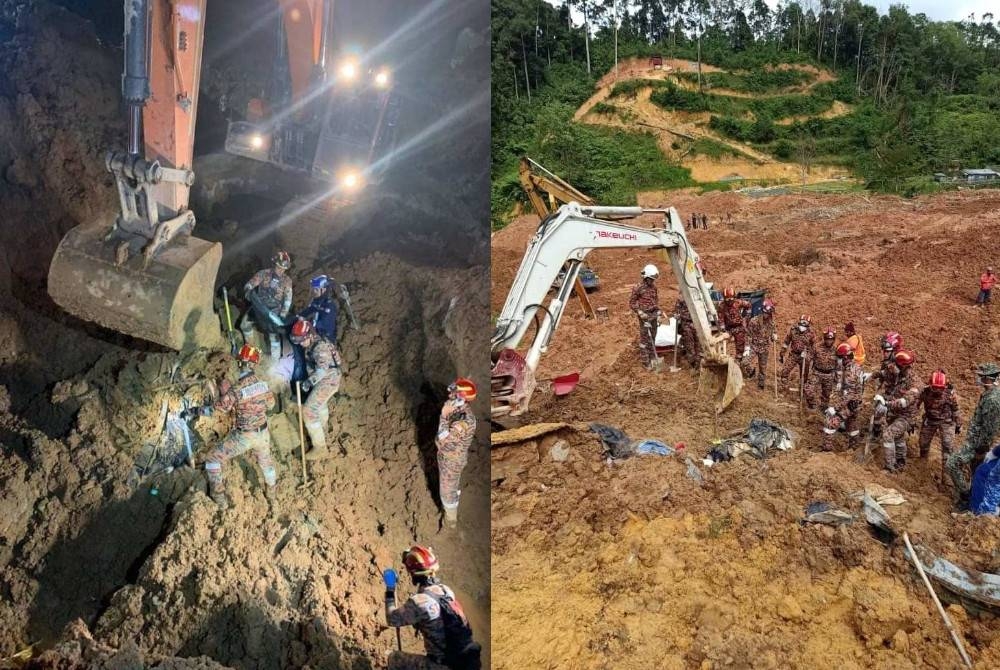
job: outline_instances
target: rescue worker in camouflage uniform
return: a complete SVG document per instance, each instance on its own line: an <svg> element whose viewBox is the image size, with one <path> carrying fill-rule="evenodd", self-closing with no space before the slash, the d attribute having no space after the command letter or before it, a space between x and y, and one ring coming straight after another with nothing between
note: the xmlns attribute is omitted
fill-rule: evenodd
<svg viewBox="0 0 1000 670"><path fill-rule="evenodd" d="M783 364L780 374L781 386L786 389L788 388L790 372L794 369L800 369L800 384L806 384L808 377L808 368L815 351L815 338L811 328L811 318L807 315L801 315L798 323L792 326L785 338L779 356L779 362ZM786 352L791 354L786 361ZM803 369L805 373L803 377L802 373Z"/></svg>
<svg viewBox="0 0 1000 670"><path fill-rule="evenodd" d="M900 369L895 364L894 357L902 348L903 342L902 337L898 332L890 331L882 337L880 346L883 356L879 371L874 374L873 379L879 383L879 387L887 393L891 392L896 384L900 374Z"/></svg>
<svg viewBox="0 0 1000 670"><path fill-rule="evenodd" d="M448 386L449 396L442 409L436 441L439 476L439 491L446 524L451 528L457 527L457 512L460 495L459 485L462 472L468 461L468 455L475 433L477 422L469 404L476 398L476 386L470 379L460 378Z"/></svg>
<svg viewBox="0 0 1000 670"><path fill-rule="evenodd" d="M402 562L418 591L397 607L395 590L398 582L396 571L390 567L382 572L385 586L385 612L387 625L396 628L413 626L423 638L426 655L413 654L399 650L392 652L388 660L388 670L481 670L481 646L473 640L471 627L461 605L452 590L435 577L440 565L431 548L415 545L403 553Z"/></svg>
<svg viewBox="0 0 1000 670"><path fill-rule="evenodd" d="M806 403L809 409L816 409L817 394L820 408L824 408L830 405L830 397L837 383L838 363L837 346L835 346L836 333L832 328L828 328L824 333L821 345L815 349L808 381L804 390ZM851 349L853 359L854 347L848 343Z"/></svg>
<svg viewBox="0 0 1000 670"><path fill-rule="evenodd" d="M686 302L683 297L679 297L675 305L674 314L676 320L677 332L679 339L677 344L683 351L686 359L692 367L696 367L700 358L700 344L693 324L693 320Z"/></svg>
<svg viewBox="0 0 1000 670"><path fill-rule="evenodd" d="M252 450L261 469L266 486L265 493L269 501L273 500L277 478L275 465L271 452L267 415L275 406L275 398L267 384L256 376L254 370L260 359L260 350L245 344L238 353L239 369L238 381L232 385L225 379L220 385L220 394L213 407L226 412L235 411L234 427L221 443L210 453L205 465L210 497L224 510L228 507L224 484L223 467L227 461Z"/></svg>
<svg viewBox="0 0 1000 670"><path fill-rule="evenodd" d="M918 442L920 458L927 458L933 438L940 433L942 455L941 466L941 484L944 485L946 473L945 468L947 459L953 451L954 438L961 432L961 420L957 395L943 370L939 369L930 375L929 384L923 389L918 402L923 406L924 412Z"/></svg>
<svg viewBox="0 0 1000 670"><path fill-rule="evenodd" d="M752 378L756 372L750 366L750 351L746 341L746 332L745 317L753 307L749 301L737 298L735 289L728 287L723 292L724 299L720 306L720 314L722 325L732 338L734 346L734 357L739 365L745 378Z"/></svg>
<svg viewBox="0 0 1000 670"><path fill-rule="evenodd" d="M291 264L290 257L286 251L278 251L272 259L273 267L263 269L254 274L244 287L244 297L251 302L251 293L255 292L263 306L282 322L286 319L291 309L293 292L292 279L286 274ZM271 358L281 358L281 331L286 325L275 323L264 314L259 313L256 308L250 308L241 320L240 329L247 343L252 336L254 318L260 330L268 334Z"/></svg>
<svg viewBox="0 0 1000 670"><path fill-rule="evenodd" d="M750 319L747 328L750 349L752 354L750 364L756 356L757 385L759 389L764 389L766 385L766 375L770 349L772 345L778 338L774 320L774 314L775 304L769 299L765 298L761 312Z"/></svg>
<svg viewBox="0 0 1000 670"><path fill-rule="evenodd" d="M654 339L658 327L660 311L658 304L658 293L654 282L660 273L654 264L647 264L641 272L642 280L632 290L629 302L629 309L637 315L639 322L639 335L638 344L640 361L643 366L650 370L655 356L655 346Z"/></svg>
<svg viewBox="0 0 1000 670"><path fill-rule="evenodd" d="M885 470L896 472L902 470L906 463L907 451L906 439L908 434L916 428L919 411L919 399L923 390L922 384L912 371L915 358L913 354L905 349L895 353L894 362L901 372L894 389L885 396L879 394L874 397L876 415L885 415L886 426L882 435Z"/></svg>
<svg viewBox="0 0 1000 670"><path fill-rule="evenodd" d="M1000 367L993 363L984 363L977 366L977 379L983 390L968 426L965 441L960 449L949 456L945 466L954 483L960 510L968 506L970 486L964 467L971 464L971 472L974 473L977 465L989 450L1000 429L1000 387L997 382L1000 377Z"/></svg>
<svg viewBox="0 0 1000 670"><path fill-rule="evenodd" d="M862 405L864 385L871 376L863 371L853 358L853 349L848 343L842 343L835 348L841 370L841 382L839 391L833 396L834 404L826 408L821 447L822 451L834 451L834 437L839 430L843 429L848 434L848 448L852 450L856 447L859 437L858 419Z"/></svg>
<svg viewBox="0 0 1000 670"><path fill-rule="evenodd" d="M329 418L329 401L339 389L343 368L341 356L333 343L320 336L310 321L299 319L294 325L291 331L291 341L304 349L308 376L307 379L301 382L301 391L308 394L302 406L303 419L313 447L306 455L306 460L320 460L331 456L326 437L326 428Z"/></svg>

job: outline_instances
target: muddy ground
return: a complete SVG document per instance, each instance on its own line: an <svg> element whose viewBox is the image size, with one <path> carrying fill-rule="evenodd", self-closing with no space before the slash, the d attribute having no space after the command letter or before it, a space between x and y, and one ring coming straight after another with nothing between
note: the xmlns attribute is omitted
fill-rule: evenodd
<svg viewBox="0 0 1000 670"><path fill-rule="evenodd" d="M474 174L438 194L397 175L386 191L341 213L324 237L306 228L313 249L293 266L297 306L305 303L309 276L325 271L347 285L362 329L350 331L342 318L340 343L347 369L327 430L336 458L310 466L311 490L301 491L297 413L288 396L272 419L273 447L279 466L279 499L269 512L256 466L249 460L232 461L226 474L233 506L223 515L207 497L201 468L155 473L164 460L162 452L137 485L133 466L161 436L161 409L199 398L204 380L233 370L227 357L204 351L177 354L74 319L50 302L45 283L49 260L63 232L78 224L113 219L116 201L101 155L124 140L119 101L120 51L97 38L93 26L74 13L40 2L0 3L0 291L0 668L17 662L11 656L34 644L34 667L105 667L380 668L397 638L383 627L381 568L399 561L399 551L416 540L432 545L440 555L443 578L458 591L489 656L489 556L486 550L486 424L481 427L466 473L458 531L440 531L433 440L445 387L455 376L485 369L485 356L473 335L486 331L485 264L485 217L479 227L468 212L485 208L485 180L477 190ZM191 200L200 219L196 234L225 244L220 280L235 289L282 243L273 224L294 193L277 188L281 176L226 157L201 156L194 170L203 177ZM482 124L465 124L450 137L409 152L407 166L427 181L452 170L448 160L489 150ZM229 429L226 416L195 422L195 462ZM404 209L385 207L409 189L420 189L424 198ZM457 89L470 86L468 66L448 73ZM441 114L432 104L410 119L415 126ZM416 652L423 644L407 631L402 646ZM441 245L442 225L458 244ZM429 46L451 56L452 46Z"/></svg>
<svg viewBox="0 0 1000 670"><path fill-rule="evenodd" d="M860 506L850 495L871 483L898 489L908 502L886 509L902 530L955 563L1000 573L1000 523L995 519L952 515L950 487L939 483L940 451L935 442L928 462L912 458L903 474L887 475L876 460L861 467L849 452L819 453L820 413L799 413L794 390L775 400L772 366L766 392L750 381L732 407L715 420L710 399L698 393L698 375L682 362L680 372L656 375L639 368L628 296L644 263L661 261L643 250L595 251L587 259L603 281L591 302L610 309L608 321L587 322L573 300L538 372L540 380L579 369L582 382L570 396L556 399L542 382L522 423L563 420L575 428L519 445L493 449L492 517L494 650L497 668L956 668L961 662L925 589L897 543L887 548L872 537L862 519L841 528L800 524L805 506L812 501L826 501L857 514ZM853 319L875 359L879 334L896 328L916 354L921 378L940 365L954 379L966 421L978 397L972 369L977 362L1000 359L996 311L974 307L980 270L1000 255L1000 193L983 190L907 200L877 195L748 197L732 193L640 194L643 206L676 206L684 219L693 211L708 213L711 229L688 233L718 287L766 288L776 302L781 336L801 312L811 314L818 331ZM795 449L762 462L748 457L702 470L704 487L687 477L683 458L647 456L608 466L587 424L594 421L619 427L631 436L683 443L698 462L714 438L742 428L756 415L786 425L798 438ZM492 311L498 313L536 220L524 216L493 236ZM978 669L1000 666L1000 636L995 615L948 606ZM668 272L659 282L661 307L670 310L676 297L676 283ZM555 461L549 450L561 438L571 447L566 461Z"/></svg>

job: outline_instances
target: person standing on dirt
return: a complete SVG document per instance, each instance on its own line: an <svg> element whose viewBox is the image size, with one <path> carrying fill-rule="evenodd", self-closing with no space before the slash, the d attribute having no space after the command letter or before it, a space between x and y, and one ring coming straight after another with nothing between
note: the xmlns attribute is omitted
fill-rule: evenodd
<svg viewBox="0 0 1000 670"><path fill-rule="evenodd" d="M303 419L313 447L306 455L306 460L320 460L331 456L326 437L326 428L329 418L329 400L338 392L343 370L342 359L334 344L328 340L320 336L310 321L300 319L293 325L290 338L293 343L302 347L305 353L307 377L301 384L301 391L307 394L302 407Z"/></svg>
<svg viewBox="0 0 1000 670"><path fill-rule="evenodd" d="M783 364L780 374L780 381L782 388L788 389L790 372L794 369L800 370L800 384L804 385L808 377L808 367L815 350L815 336L811 329L811 317L803 314L795 325L790 328L783 342L782 350L779 354L779 362ZM786 353L792 354L786 360Z"/></svg>
<svg viewBox="0 0 1000 670"><path fill-rule="evenodd" d="M337 339L338 304L334 294L335 283L326 275L319 275L310 281L312 299L309 305L297 314L299 318L309 320L318 334L336 345Z"/></svg>
<svg viewBox="0 0 1000 670"><path fill-rule="evenodd" d="M982 306L991 303L991 291L997 280L992 266L988 266L980 276L980 290L975 304Z"/></svg>
<svg viewBox="0 0 1000 670"><path fill-rule="evenodd" d="M902 350L895 354L894 361L900 372L897 384L885 397L879 394L874 397L876 416L885 415L886 427L882 434L884 461L884 468L890 472L897 472L905 468L907 453L906 436L916 428L919 411L919 399L923 391L922 385L913 372L912 367L915 362L915 357L910 351Z"/></svg>
<svg viewBox="0 0 1000 670"><path fill-rule="evenodd" d="M475 400L477 391L474 382L465 378L460 378L448 386L448 398L442 408L436 439L438 469L439 473L439 492L446 525L450 528L457 528L457 512L459 504L461 475L468 461L468 455L476 430L477 422L469 403Z"/></svg>
<svg viewBox="0 0 1000 670"><path fill-rule="evenodd" d="M244 296L252 307L242 319L240 328L244 336L244 341L249 341L252 336L253 324L250 318L252 313L258 329L268 334L271 358L276 359L281 357L281 332L285 327L284 322L291 309L293 290L292 279L286 274L291 264L289 253L279 250L272 259L273 267L263 269L254 274L244 287Z"/></svg>
<svg viewBox="0 0 1000 670"><path fill-rule="evenodd" d="M862 337L857 333L853 322L849 322L844 325L844 330L846 337L846 341L852 348L855 353L854 360L860 365L864 365L866 358L864 343Z"/></svg>
<svg viewBox="0 0 1000 670"><path fill-rule="evenodd" d="M927 458L933 438L940 433L942 455L940 484L944 485L946 473L945 468L946 462L953 450L954 437L961 432L961 420L957 395L943 370L938 369L931 374L928 385L923 389L918 402L925 408L918 441L920 458Z"/></svg>
<svg viewBox="0 0 1000 670"><path fill-rule="evenodd" d="M889 331L882 337L880 346L883 356L879 371L874 374L873 379L879 383L879 387L884 390L887 396L893 390L900 376L900 369L896 366L894 358L895 354L902 350L903 341L901 335L894 331Z"/></svg>
<svg viewBox="0 0 1000 670"><path fill-rule="evenodd" d="M835 447L834 438L839 429L847 431L849 451L855 449L859 440L860 431L858 427L858 419L862 405L864 385L871 376L863 372L860 366L853 359L853 351L848 343L842 343L835 348L841 370L841 384L834 404L826 408L821 447L822 451L833 451Z"/></svg>
<svg viewBox="0 0 1000 670"><path fill-rule="evenodd" d="M655 282L659 274L658 270L654 264L648 264L641 271L641 281L632 290L629 302L629 308L637 315L639 322L639 334L638 345L640 362L646 369L652 369L652 362L655 357L655 345L654 340L659 321L660 310L658 304L658 294Z"/></svg>
<svg viewBox="0 0 1000 670"><path fill-rule="evenodd" d="M227 379L220 383L220 394L213 407L224 412L235 411L235 426L224 439L210 454L205 464L210 496L223 510L228 507L224 481L223 468L227 461L252 450L261 469L266 486L265 493L269 501L273 501L277 478L275 464L271 453L267 414L276 406L275 398L267 384L256 376L255 369L260 360L261 354L260 349L244 344L237 355L239 371L238 381L232 385Z"/></svg>
<svg viewBox="0 0 1000 670"><path fill-rule="evenodd" d="M997 382L1000 377L1000 367L993 363L983 363L977 366L977 379L983 390L968 426L965 442L959 450L948 457L945 467L955 486L958 508L963 509L968 506L970 486L965 468L971 464L971 472L975 472L977 466L982 460L1000 431L1000 387Z"/></svg>
<svg viewBox="0 0 1000 670"><path fill-rule="evenodd" d="M726 287L723 293L723 301L720 306L722 324L733 340L734 346L734 356L746 378L752 378L756 372L750 367L751 355L746 339L746 329L745 318L752 308L751 302L737 298L735 289L731 287Z"/></svg>
<svg viewBox="0 0 1000 670"><path fill-rule="evenodd" d="M820 346L816 348L808 381L804 390L806 404L809 409L815 409L817 405L817 395L821 408L830 406L830 397L836 385L839 360L835 343L836 331L832 328L827 328ZM859 365L853 358L854 348L851 346L852 360Z"/></svg>
<svg viewBox="0 0 1000 670"><path fill-rule="evenodd" d="M674 314L676 320L677 334L678 339L675 345L680 347L683 351L686 359L692 367L696 367L700 358L700 344L693 324L693 320L686 302L681 295L677 300L675 305Z"/></svg>
<svg viewBox="0 0 1000 670"><path fill-rule="evenodd" d="M708 217L707 215L703 213L701 217L702 228L705 230L709 229L708 228Z"/></svg>
<svg viewBox="0 0 1000 670"><path fill-rule="evenodd" d="M760 313L750 318L747 328L751 357L747 364L748 366L753 363L753 357L756 357L757 387L763 390L766 385L766 375L770 349L773 343L777 342L778 337L774 321L775 304L769 299L765 299Z"/></svg>
<svg viewBox="0 0 1000 670"><path fill-rule="evenodd" d="M393 670L481 670L481 646L474 641L470 624L452 589L440 582L436 575L439 568L438 561L431 548L415 545L403 552L402 561L417 591L398 607L395 592L398 581L397 572L391 568L383 570L383 581L385 585L385 613L388 626L396 628L413 626L424 639L425 656L395 650L388 659L388 669Z"/></svg>

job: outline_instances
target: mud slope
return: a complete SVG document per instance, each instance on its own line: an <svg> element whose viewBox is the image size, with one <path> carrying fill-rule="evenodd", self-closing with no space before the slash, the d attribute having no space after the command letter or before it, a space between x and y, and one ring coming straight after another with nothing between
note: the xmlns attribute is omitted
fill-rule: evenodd
<svg viewBox="0 0 1000 670"><path fill-rule="evenodd" d="M446 386L458 374L475 375L487 364L474 335L487 331L484 269L485 223L479 241L467 216L451 222L474 201L472 180L445 195L430 194L404 211L379 213L380 230L371 228L374 214L366 209L313 245L313 253L293 266L297 305L305 303L309 277L324 271L347 285L362 328L351 331L341 322L346 373L327 430L336 457L310 466L311 490L301 491L298 415L287 394L271 423L280 484L276 504L269 510L253 460L232 461L226 475L233 506L224 514L207 499L201 467L158 472L177 443L169 441L150 462L163 425L160 409L203 399L203 382L234 371L226 355L202 351L179 355L81 322L61 312L48 300L45 283L49 260L62 234L76 224L114 215L115 196L100 159L102 149L119 144L119 53L100 44L91 26L76 16L36 1L0 6L0 295L0 660L35 644L34 667L278 668L378 668L397 642L383 626L381 568L399 561L399 551L416 540L433 546L441 558L443 576L460 594L488 657L489 581L486 432L483 425L466 470L458 531L440 531L433 440ZM220 279L235 288L275 250L274 219L228 205L227 188L206 188L192 201L207 205L199 233L228 245ZM228 417L213 416L194 423L195 463L229 430ZM435 231L450 223L471 250L442 248ZM249 204L281 209L276 184L266 184ZM267 172L252 172L234 191L243 199ZM410 229L413 235L379 246L378 233ZM132 472L149 461L152 474L137 484ZM423 643L406 632L402 646L416 652ZM227 229L257 241L241 248ZM475 410L485 416L487 400L481 398ZM225 163L217 172L232 175L233 163ZM434 157L442 171L448 155Z"/></svg>
<svg viewBox="0 0 1000 670"><path fill-rule="evenodd" d="M1000 522L950 514L950 488L938 486L940 451L935 442L929 462L912 458L904 474L887 476L876 461L860 467L849 453L819 453L820 413L799 414L794 392L775 401L772 367L767 392L750 382L732 408L715 420L709 400L699 394L697 374L687 368L658 376L639 369L627 296L645 262L659 262L644 250L593 252L587 259L603 281L592 302L610 309L609 321L589 323L573 301L539 369L539 379L581 369L581 384L569 397L556 399L542 384L524 421L565 421L578 428L527 443L493 450L494 644L496 667L607 668L952 668L960 662L942 622L899 545L887 548L870 536L863 521L837 529L799 524L806 504L819 499L858 513L852 494L871 482L898 489L908 501L887 511L914 538L959 564L1000 573ZM752 199L732 194L639 194L643 206L677 206L683 218L695 210L710 215L710 229L688 234L718 286L768 289L774 298L782 335L800 313L810 313L819 329L853 320L872 351L880 332L897 328L916 352L920 377L941 366L954 378L966 418L977 400L972 369L978 360L1000 360L995 313L973 307L979 270L1000 256L1000 193L984 191L905 200L886 196L786 196ZM595 421L617 426L630 435L684 443L696 462L708 452L712 439L742 428L756 415L787 425L798 437L796 449L763 462L747 459L703 469L704 487L687 477L682 458L643 457L609 467L586 424ZM952 604L949 611L961 630L976 667L985 670L1000 664L997 618ZM493 311L501 305L535 221L525 216L494 236ZM670 309L677 293L669 276L660 285L661 306ZM549 449L558 438L571 445L566 462L553 461Z"/></svg>

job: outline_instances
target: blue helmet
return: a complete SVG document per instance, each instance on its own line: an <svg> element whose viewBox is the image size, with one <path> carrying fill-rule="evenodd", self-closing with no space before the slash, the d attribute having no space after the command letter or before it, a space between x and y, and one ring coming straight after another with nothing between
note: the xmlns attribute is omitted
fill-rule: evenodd
<svg viewBox="0 0 1000 670"><path fill-rule="evenodd" d="M325 290L330 282L330 278L326 275L319 275L311 280L310 284L313 289Z"/></svg>

